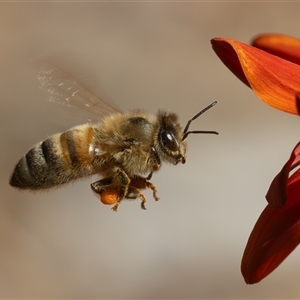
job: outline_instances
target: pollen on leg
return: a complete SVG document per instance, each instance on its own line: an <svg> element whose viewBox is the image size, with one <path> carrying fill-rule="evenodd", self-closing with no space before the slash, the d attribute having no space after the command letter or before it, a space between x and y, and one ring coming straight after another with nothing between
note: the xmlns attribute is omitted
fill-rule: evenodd
<svg viewBox="0 0 300 300"><path fill-rule="evenodd" d="M111 205L116 203L118 199L119 195L118 191L114 190L106 190L102 192L100 196L100 200L103 204L107 205Z"/></svg>

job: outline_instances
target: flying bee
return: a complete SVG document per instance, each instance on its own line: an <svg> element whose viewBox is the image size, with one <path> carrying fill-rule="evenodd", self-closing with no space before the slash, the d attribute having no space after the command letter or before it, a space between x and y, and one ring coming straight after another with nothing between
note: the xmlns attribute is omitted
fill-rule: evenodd
<svg viewBox="0 0 300 300"><path fill-rule="evenodd" d="M100 115L102 119L95 123L88 123L74 127L62 133L55 134L33 146L18 162L10 179L10 185L19 189L38 190L46 190L88 176L96 174L100 175L100 180L91 183L91 188L100 198L103 203L115 205L111 208L116 212L121 202L125 199L133 200L137 199L141 200L141 208L145 209L146 198L140 191L144 189L152 189L154 200L159 200L156 187L150 181L152 174L160 169L163 162L167 162L175 165L186 162L187 138L189 134L219 134L214 131L189 131L190 123L218 102L214 102L202 110L188 121L184 130L176 113L165 111L160 111L155 115L139 110L128 112L124 112L99 99L79 83L52 65L43 65L39 73L40 84L51 94L51 100L70 106L75 106Z"/></svg>

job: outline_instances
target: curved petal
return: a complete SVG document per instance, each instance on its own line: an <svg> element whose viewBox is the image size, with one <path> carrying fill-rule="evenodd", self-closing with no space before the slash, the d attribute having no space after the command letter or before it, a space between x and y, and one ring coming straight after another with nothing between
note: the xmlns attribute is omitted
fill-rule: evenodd
<svg viewBox="0 0 300 300"><path fill-rule="evenodd" d="M245 83L250 86L260 99L273 107L292 114L298 114L298 109L296 96L300 89L300 66L256 48L234 40L221 38L214 38L211 42L214 50L219 57L230 70L240 79Z"/></svg>
<svg viewBox="0 0 300 300"><path fill-rule="evenodd" d="M245 84L251 87L244 73L244 71L237 54L234 50L230 43L225 42L221 42L224 40L222 39L216 38L211 40L212 45L213 49L217 55L221 60L227 67L230 70Z"/></svg>
<svg viewBox="0 0 300 300"><path fill-rule="evenodd" d="M243 256L241 264L241 270L246 283L251 284L259 282L274 270L296 247L300 242L300 203L299 199L300 189L300 183L298 180L289 182L288 191L288 196L289 194L287 205L281 210L275 209L269 205L266 206L255 225L247 243Z"/></svg>
<svg viewBox="0 0 300 300"><path fill-rule="evenodd" d="M253 40L252 45L269 53L275 55L299 65L300 63L300 40L286 35L276 34L264 34L257 37Z"/></svg>
<svg viewBox="0 0 300 300"><path fill-rule="evenodd" d="M298 181L300 186L300 172L299 168L289 179L289 173L296 167L300 164L300 144L299 142L293 150L289 159L286 163L282 169L273 180L266 195L266 198L269 204L275 208L283 208L287 201L289 197L288 192L288 185Z"/></svg>

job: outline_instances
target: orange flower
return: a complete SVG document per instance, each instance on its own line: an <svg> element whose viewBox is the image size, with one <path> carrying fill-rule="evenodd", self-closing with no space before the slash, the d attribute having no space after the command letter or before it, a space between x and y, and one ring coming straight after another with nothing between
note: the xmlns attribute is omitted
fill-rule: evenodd
<svg viewBox="0 0 300 300"><path fill-rule="evenodd" d="M221 38L214 38L211 42L214 50L219 57L223 62L241 81L250 86L260 99L273 107L292 114L298 114L297 103L297 95L300 91L300 66L284 59L273 55L257 48L234 40ZM295 40L299 43L298 47L300 47L300 40ZM300 52L297 53L300 61ZM276 48L275 45L268 48Z"/></svg>
<svg viewBox="0 0 300 300"><path fill-rule="evenodd" d="M216 38L211 41L214 50L227 67L243 82L251 88L261 100L273 107L292 114L299 114L300 108L299 102L300 80L300 40L282 35L269 35L260 36L254 40L252 46L230 39ZM300 242L300 170L295 171L291 176L290 172L300 164L300 142L294 149L289 159L282 169L272 182L266 196L268 204L257 221L246 245L241 264L241 270L246 282L250 284L259 282L274 270L295 248Z"/></svg>
<svg viewBox="0 0 300 300"><path fill-rule="evenodd" d="M257 37L252 43L252 45L274 55L275 55L299 65L300 63L300 40L289 36L277 34L265 34Z"/></svg>

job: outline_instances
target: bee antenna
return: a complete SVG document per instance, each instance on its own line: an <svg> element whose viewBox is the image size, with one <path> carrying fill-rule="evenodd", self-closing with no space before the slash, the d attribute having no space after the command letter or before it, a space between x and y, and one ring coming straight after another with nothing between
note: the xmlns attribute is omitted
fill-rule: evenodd
<svg viewBox="0 0 300 300"><path fill-rule="evenodd" d="M215 101L209 105L198 113L192 118L188 121L183 132L183 136L182 141L184 141L187 137L188 135L192 133L195 134L214 134L218 135L218 132L214 131L188 131L189 127L193 120L197 119L198 117L211 108L218 103Z"/></svg>

